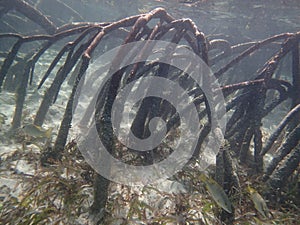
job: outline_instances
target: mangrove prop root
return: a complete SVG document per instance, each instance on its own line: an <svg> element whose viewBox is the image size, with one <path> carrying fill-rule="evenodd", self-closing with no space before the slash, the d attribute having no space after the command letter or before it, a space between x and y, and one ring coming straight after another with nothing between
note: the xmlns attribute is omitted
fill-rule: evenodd
<svg viewBox="0 0 300 225"><path fill-rule="evenodd" d="M223 188L227 194L229 196L233 196L240 187L239 181L235 167L231 156L230 155L230 146L229 144L225 144L225 145L221 147L216 160L216 180ZM229 213L224 210L223 209L220 215L221 221L227 224L233 224L234 218L234 209L233 207L233 212Z"/></svg>
<svg viewBox="0 0 300 225"><path fill-rule="evenodd" d="M270 150L272 146L279 136L288 123L291 121L300 110L300 104L296 106L283 118L283 119L277 127L275 131L270 137L267 141L266 144L262 150L260 154L263 155L264 155Z"/></svg>
<svg viewBox="0 0 300 225"><path fill-rule="evenodd" d="M292 99L292 107L297 106L295 105L300 104L300 69L299 44L299 39L295 39L294 42L295 47L293 48L292 53L292 79L293 89L294 93ZM290 125L289 123L288 130L291 130L296 127L298 123L300 120L300 113L297 113L297 114Z"/></svg>
<svg viewBox="0 0 300 225"><path fill-rule="evenodd" d="M266 176L269 176L274 170L278 165L282 159L288 155L299 142L300 132L300 123L293 131L289 133L286 139L282 145L281 145L276 154L269 165L266 169Z"/></svg>
<svg viewBox="0 0 300 225"><path fill-rule="evenodd" d="M47 33L51 34L55 33L55 32L57 28L54 24L53 22L52 22L38 10L26 2L22 0L1 0L0 5L10 9L14 9L18 11L31 20L35 23L41 26Z"/></svg>
<svg viewBox="0 0 300 225"><path fill-rule="evenodd" d="M300 144L298 144L291 152L282 162L273 172L270 176L269 180L267 181L267 185L270 187L267 193L267 196L271 202L277 201L275 196L277 196L280 191L287 182L289 177L290 177L295 170L299 167L300 159Z"/></svg>
<svg viewBox="0 0 300 225"><path fill-rule="evenodd" d="M225 136L231 147L223 151L221 159L223 167L231 180L225 179L235 187L239 188L237 177L235 177L229 153L235 153L243 164L251 146L251 140L254 140L254 166L258 172L262 174L262 159L279 137L285 127L290 126L290 132L286 140L280 148L267 171L269 176L279 177L283 174L289 174L296 168L295 163L299 159L297 141L299 141L299 101L300 97L299 52L299 44L300 32L279 34L261 41L241 44L232 47L226 40L208 40L191 19L175 19L162 8L157 8L147 13L128 17L115 22L93 23L86 22L70 23L58 27L38 11L22 0L1 0L0 5L3 9L1 15L8 12L14 8L26 17L42 27L48 34L33 35L29 36L16 33L0 34L0 39L11 39L15 41L8 52L4 54L5 59L0 69L0 89L6 79L10 82L21 82L16 89L17 99L13 128L21 126L21 117L28 83L35 79L34 74L35 65L40 56L48 49L59 42L65 41L64 45L56 55L39 83L38 88L42 87L56 67L60 67L50 86L46 91L44 97L36 115L34 123L38 125L42 125L49 108L54 103L63 83L74 67L79 66L76 72L71 94L68 101L54 147L49 149L55 153L49 155L60 157L66 143L72 119L72 108L76 103L75 94L80 80L88 68L96 48L106 40L112 32L119 32L123 44L142 40L149 41L129 57L137 56L141 58L151 50L150 40L165 40L179 44L183 43L203 60L207 64L213 64L227 60L214 74L216 78L220 78L239 62L264 47L268 46L277 49L276 53L259 69L252 80L236 83L230 83L220 87L227 101L226 110L231 112ZM190 81L184 74L175 72L168 66L154 62L148 63L144 62L122 69L113 75L105 87L100 100L97 100L96 111L96 123L100 130L100 135L104 134L102 139L109 152L114 152L114 136L110 119L111 107L123 83L127 84L132 81L152 73L158 76L162 74L171 74L168 78L178 81L183 87L186 81ZM161 113L167 121L168 130L177 127L180 123L180 118L173 108L166 105L162 100L144 102L137 115L134 129L142 136L147 135L147 129L149 118ZM204 93L195 84L185 87L199 111L199 118L205 125L201 131L197 146L193 158L199 157L202 145L211 128L210 119L210 109L207 100L209 93ZM279 125L263 148L262 143L262 119L286 99L292 99L292 109ZM107 188L110 182L98 176L95 180L95 193L92 214L99 215L107 200ZM274 74L280 63L288 53L292 53L292 82L281 80L279 75L274 80ZM36 48L22 60L28 64L13 78L7 75L20 60L20 53L25 43L39 43ZM108 73L123 63L129 50L122 46L113 61ZM82 121L90 121L92 109L87 112ZM270 101L266 96L269 90L276 93ZM174 57L171 51L164 51L165 57ZM291 167L278 166L283 159ZM149 110L145 107L154 103L155 107ZM278 186L276 182L270 181L272 187ZM192 64L187 70L194 69ZM281 41L281 45L274 43ZM213 56L214 51L219 53Z"/></svg>

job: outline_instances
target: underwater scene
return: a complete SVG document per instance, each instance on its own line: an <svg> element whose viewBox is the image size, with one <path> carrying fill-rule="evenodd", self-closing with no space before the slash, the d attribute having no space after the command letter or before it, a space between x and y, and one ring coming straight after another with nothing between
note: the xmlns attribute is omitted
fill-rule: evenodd
<svg viewBox="0 0 300 225"><path fill-rule="evenodd" d="M294 0L101 0L0 0L0 225L38 225L42 224L95 225L266 225L300 224L300 0Z"/></svg>

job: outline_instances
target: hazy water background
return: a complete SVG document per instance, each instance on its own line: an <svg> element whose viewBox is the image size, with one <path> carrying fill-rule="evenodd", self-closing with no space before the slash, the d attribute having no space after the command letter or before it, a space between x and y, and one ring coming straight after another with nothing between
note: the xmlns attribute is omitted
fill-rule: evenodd
<svg viewBox="0 0 300 225"><path fill-rule="evenodd" d="M46 14L51 15L56 14L59 16L50 18L58 23L63 23L63 20L68 20L79 21L79 20L100 22L109 21L115 21L122 18L151 10L157 7L164 7L173 16L177 19L184 18L191 18L201 30L206 34L222 34L230 37L232 42L240 42L248 40L259 39L272 35L284 32L294 32L299 30L300 26L300 0L254 0L250 1L230 0L226 1L222 0L202 0L198 1L194 0L150 0L146 1L120 0L83 0L79 1L65 0L63 2L71 7L80 14L82 18L70 12L66 12L66 8L56 8L52 1L40 1L39 7L44 10Z"/></svg>
<svg viewBox="0 0 300 225"><path fill-rule="evenodd" d="M184 18L191 18L196 24L206 35L210 34L227 36L233 44L246 41L264 38L268 36L284 32L294 32L299 30L300 26L300 0L253 0L249 1L231 0L150 0L74 0L53 1L45 0L30 0L29 3L33 4L53 21L56 25L60 25L70 22L86 21L105 22L116 21L125 17L149 11L157 7L163 7L173 16L177 19ZM21 20L19 24L15 22L15 29L29 33L34 30L22 25ZM0 31L4 30L6 26L0 26Z"/></svg>

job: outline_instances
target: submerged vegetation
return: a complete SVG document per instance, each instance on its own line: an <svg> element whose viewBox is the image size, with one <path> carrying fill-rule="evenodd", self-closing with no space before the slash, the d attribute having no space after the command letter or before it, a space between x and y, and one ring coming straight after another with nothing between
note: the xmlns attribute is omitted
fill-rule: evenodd
<svg viewBox="0 0 300 225"><path fill-rule="evenodd" d="M0 189L0 224L206 224L295 224L299 221L300 197L299 163L300 159L300 70L299 51L300 31L279 33L263 39L231 44L226 35L206 34L198 28L196 23L190 19L174 18L165 8L156 8L150 11L136 3L135 7L141 14L131 16L123 15L114 22L68 22L75 19L83 21L82 15L66 3L57 0L52 3L68 10L71 18L61 18L54 10L52 16L43 16L44 1L2 0L0 4L1 25L0 44L0 102L0 128L2 145L13 149L1 155L0 162L1 167L0 178L4 181L9 177L15 179L14 189L3 185ZM115 73L106 84L97 101L96 115L90 115L88 110L81 120L83 124L89 124L91 116L95 116L99 136L110 153L116 158L133 165L148 165L163 159L173 152L167 145L179 136L180 119L175 108L162 99L146 98L140 103L131 127L132 132L142 139L150 136L150 119L161 116L167 124L168 131L166 141L153 150L140 153L128 148L116 139L111 125L111 107L119 92L125 85L142 77L162 76L180 84L193 100L202 125L196 151L188 164L179 172L160 186L156 184L139 187L132 187L113 183L96 173L85 161L78 148L75 137L70 141L70 129L72 125L72 110L77 102L75 95L81 79L96 57L117 46L140 40L161 40L175 43L190 49L210 67L221 85L220 89L224 95L228 117L224 141L216 158L216 165L209 168L206 174L199 170L199 157L212 126L208 98L194 80L188 77L186 72L156 61L132 64ZM176 1L176 4L187 4L196 7L210 1ZM107 7L117 7L115 1L94 1ZM18 170L18 162L28 164L28 172ZM113 61L120 64L125 59L121 51ZM172 50L163 49L161 53L167 57L174 57ZM136 54L142 56L149 46L141 46ZM59 120L59 129L55 130L51 116ZM12 105L14 109L13 118L8 118L8 110ZM32 110L28 105L37 103L39 107ZM187 70L194 68L192 61ZM11 119L11 126L6 122Z"/></svg>

